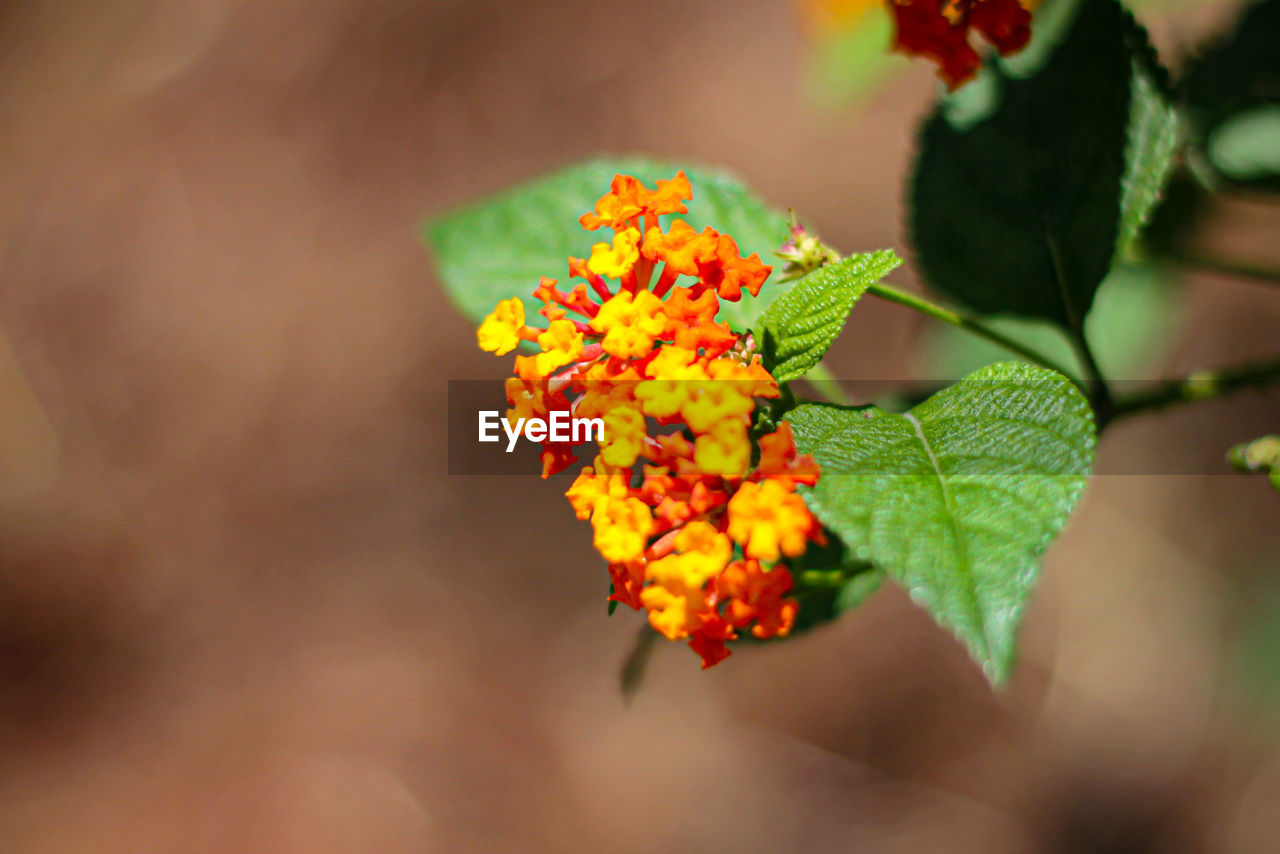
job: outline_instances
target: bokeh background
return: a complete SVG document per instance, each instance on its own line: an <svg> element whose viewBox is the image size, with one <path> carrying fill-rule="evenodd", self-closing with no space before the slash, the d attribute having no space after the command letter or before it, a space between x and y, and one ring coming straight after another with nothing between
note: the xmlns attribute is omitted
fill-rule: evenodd
<svg viewBox="0 0 1280 854"><path fill-rule="evenodd" d="M1106 436L1085 502L1049 556L1025 626L1022 664L1009 688L992 693L958 644L889 586L841 622L784 644L747 649L705 674L687 649L663 644L631 704L621 698L617 672L641 621L629 612L605 618L605 572L557 490L535 478L446 475L444 392L449 379L501 379L508 365L476 350L471 326L449 309L416 232L422 219L590 153L639 150L727 165L846 250L903 245L903 182L916 125L937 91L928 66L900 61L856 102L837 107L814 88L811 23L794 3L239 0L0 3L0 849L6 852L854 851L877 852L1253 852L1280 849L1280 501L1261 478L1228 475L1218 461L1230 443L1280 428L1280 393L1255 393L1122 424ZM1280 292L1223 278L1169 274L1164 340L1143 370L1168 376L1275 352ZM919 377L925 322L893 306L864 302L832 355L837 373L856 380ZM1278 207L1246 197L1213 210L1202 239L1227 252L1274 260ZM1233 18L1234 5L1146 5L1139 11L1173 53ZM1203 476L1118 475L1188 458Z"/></svg>

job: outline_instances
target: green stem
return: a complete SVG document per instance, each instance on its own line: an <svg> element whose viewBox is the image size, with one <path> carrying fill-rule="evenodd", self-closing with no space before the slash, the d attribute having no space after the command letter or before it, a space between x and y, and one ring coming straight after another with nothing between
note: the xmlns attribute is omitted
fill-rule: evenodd
<svg viewBox="0 0 1280 854"><path fill-rule="evenodd" d="M1265 284L1280 284L1280 270L1244 262L1207 255L1185 250L1178 250L1167 255L1170 259L1190 268L1204 271L1220 273L1240 278L1248 279Z"/></svg>
<svg viewBox="0 0 1280 854"><path fill-rule="evenodd" d="M843 406L853 406L854 400L840 384L828 367L823 362L819 362L807 371L804 378L818 395L827 402Z"/></svg>
<svg viewBox="0 0 1280 854"><path fill-rule="evenodd" d="M958 327L998 345L1023 358L1063 374L1073 379L1071 372L1048 357L991 328L975 318L943 307L917 296L884 283L870 285L867 292L886 300L899 304L942 322Z"/></svg>
<svg viewBox="0 0 1280 854"><path fill-rule="evenodd" d="M1244 388L1265 386L1280 380L1280 357L1266 361L1221 371L1204 371L1196 372L1182 379L1165 382L1116 401L1107 420L1100 419L1099 429L1111 420L1161 408L1173 404L1213 399Z"/></svg>
<svg viewBox="0 0 1280 854"><path fill-rule="evenodd" d="M1111 419L1115 406L1109 387L1102 373L1082 328L1078 328L1070 334L1072 344L1085 371L1089 386L1088 391L1092 407L1100 423L1105 423Z"/></svg>
<svg viewBox="0 0 1280 854"><path fill-rule="evenodd" d="M1045 234L1056 281L1067 324L1069 339L1084 369L1088 385L1083 388L1099 423L1104 423L1110 419L1114 406L1108 385L1093 354L1085 333L1084 316L1076 307L1071 290L1068 286L1067 279L1059 248L1051 230L1046 225Z"/></svg>

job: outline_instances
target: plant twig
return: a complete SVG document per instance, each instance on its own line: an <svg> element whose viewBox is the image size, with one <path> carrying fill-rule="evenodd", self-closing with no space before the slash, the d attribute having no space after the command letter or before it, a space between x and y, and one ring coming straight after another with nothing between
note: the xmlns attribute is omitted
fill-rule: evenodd
<svg viewBox="0 0 1280 854"><path fill-rule="evenodd" d="M1280 284L1280 269L1269 268L1256 264L1217 257L1186 250L1176 250L1166 256L1171 260L1190 268L1210 272L1220 273L1238 278L1247 279L1260 284L1276 286Z"/></svg>
<svg viewBox="0 0 1280 854"><path fill-rule="evenodd" d="M1109 421L1114 406L1109 388L1088 342L1085 330L1085 315L1077 306L1070 288L1059 248L1052 232L1046 224L1045 236L1067 325L1069 339L1084 369L1088 383L1084 388L1099 424Z"/></svg>
<svg viewBox="0 0 1280 854"><path fill-rule="evenodd" d="M1199 371L1181 379L1163 382L1143 391L1116 400L1108 419L1099 418L1099 429L1112 420L1137 414L1177 403L1192 402L1216 398L1241 389L1254 387L1260 388L1280 380L1280 357L1221 371Z"/></svg>
<svg viewBox="0 0 1280 854"><path fill-rule="evenodd" d="M987 340L1023 358L1063 374L1079 384L1071 371L1044 355L991 328L976 318L941 306L882 282L869 286L868 293L903 306L945 323L958 327Z"/></svg>
<svg viewBox="0 0 1280 854"><path fill-rule="evenodd" d="M1082 328L1078 328L1070 334L1071 342L1085 371L1088 382L1087 392L1093 409L1100 425L1111 419L1115 406L1109 387L1102 373Z"/></svg>
<svg viewBox="0 0 1280 854"><path fill-rule="evenodd" d="M939 305L883 282L879 282L868 286L867 293L900 305L983 338L1025 359L1065 375L1079 386L1079 380L1068 370L1048 357L991 328L974 317ZM797 223L792 211L791 239L778 256L788 261L785 280L801 277L824 265L840 260L843 256L810 233ZM829 373L820 379L829 379Z"/></svg>

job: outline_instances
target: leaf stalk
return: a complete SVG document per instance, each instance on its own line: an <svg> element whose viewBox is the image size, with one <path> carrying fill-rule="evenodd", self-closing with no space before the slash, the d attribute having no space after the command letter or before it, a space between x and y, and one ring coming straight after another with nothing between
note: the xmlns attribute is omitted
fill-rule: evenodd
<svg viewBox="0 0 1280 854"><path fill-rule="evenodd" d="M1197 371L1183 378L1164 382L1116 401L1108 418L1099 417L1099 430L1111 421L1180 403L1194 402L1217 398L1245 388L1262 388L1280 380L1280 356L1272 359L1220 371Z"/></svg>
<svg viewBox="0 0 1280 854"><path fill-rule="evenodd" d="M1171 260L1191 269L1227 275L1265 285L1280 285L1280 270L1256 264L1204 254L1189 250L1175 250L1166 256Z"/></svg>
<svg viewBox="0 0 1280 854"><path fill-rule="evenodd" d="M1080 384L1068 369L1046 356L993 329L974 317L936 304L918 296L881 282L870 286L867 292L887 301L898 304L945 323L955 326L995 344L1025 359L1065 375Z"/></svg>

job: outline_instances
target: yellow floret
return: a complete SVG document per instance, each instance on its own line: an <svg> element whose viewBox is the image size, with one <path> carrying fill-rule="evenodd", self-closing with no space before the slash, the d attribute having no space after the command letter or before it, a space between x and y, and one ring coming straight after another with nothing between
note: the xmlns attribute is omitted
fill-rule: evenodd
<svg viewBox="0 0 1280 854"><path fill-rule="evenodd" d="M663 330L665 322L661 313L662 301L648 291L641 291L633 295L628 292L620 293L610 298L590 322L591 329L604 335L601 344L604 351L610 355L622 359L634 359L648 354L652 348L654 340Z"/></svg>
<svg viewBox="0 0 1280 854"><path fill-rule="evenodd" d="M593 246L591 255L587 263L588 268L592 273L609 278L621 278L633 268L639 257L638 245L640 238L640 232L634 228L629 228L615 235L612 244L598 243Z"/></svg>
<svg viewBox="0 0 1280 854"><path fill-rule="evenodd" d="M653 583L641 592L641 601L648 611L651 626L671 640L685 637L703 624L700 614L708 610L704 589L707 582L723 570L732 556L732 547L729 538L704 521L696 521L688 524L676 538L677 553L652 562L647 567L646 578Z"/></svg>
<svg viewBox="0 0 1280 854"><path fill-rule="evenodd" d="M498 303L493 312L488 315L477 330L477 341L481 349L503 355L514 349L520 342L520 332L525 326L525 313L522 301L518 298L511 298Z"/></svg>
<svg viewBox="0 0 1280 854"><path fill-rule="evenodd" d="M535 365L540 376L548 376L558 368L576 360L582 353L584 336L578 332L570 320L557 320L551 322L547 330L539 335L537 341L544 351L536 357Z"/></svg>
<svg viewBox="0 0 1280 854"><path fill-rule="evenodd" d="M615 406L604 413L604 441L601 445L600 457L606 464L622 467L631 466L640 454L646 434L644 417L640 410L632 406Z"/></svg>
<svg viewBox="0 0 1280 854"><path fill-rule="evenodd" d="M592 512L591 521L594 531L594 544L598 552L610 563L620 563L641 558L654 525L650 508L638 499L634 498L600 500Z"/></svg>
<svg viewBox="0 0 1280 854"><path fill-rule="evenodd" d="M695 441L694 461L700 473L724 476L743 476L750 466L751 450L747 425L739 419L717 421L708 433L698 436Z"/></svg>
<svg viewBox="0 0 1280 854"><path fill-rule="evenodd" d="M760 484L744 482L728 504L729 520L728 535L742 546L747 557L771 562L778 560L781 555L796 556L805 551L807 534L814 523L802 498L776 481L768 480Z"/></svg>

